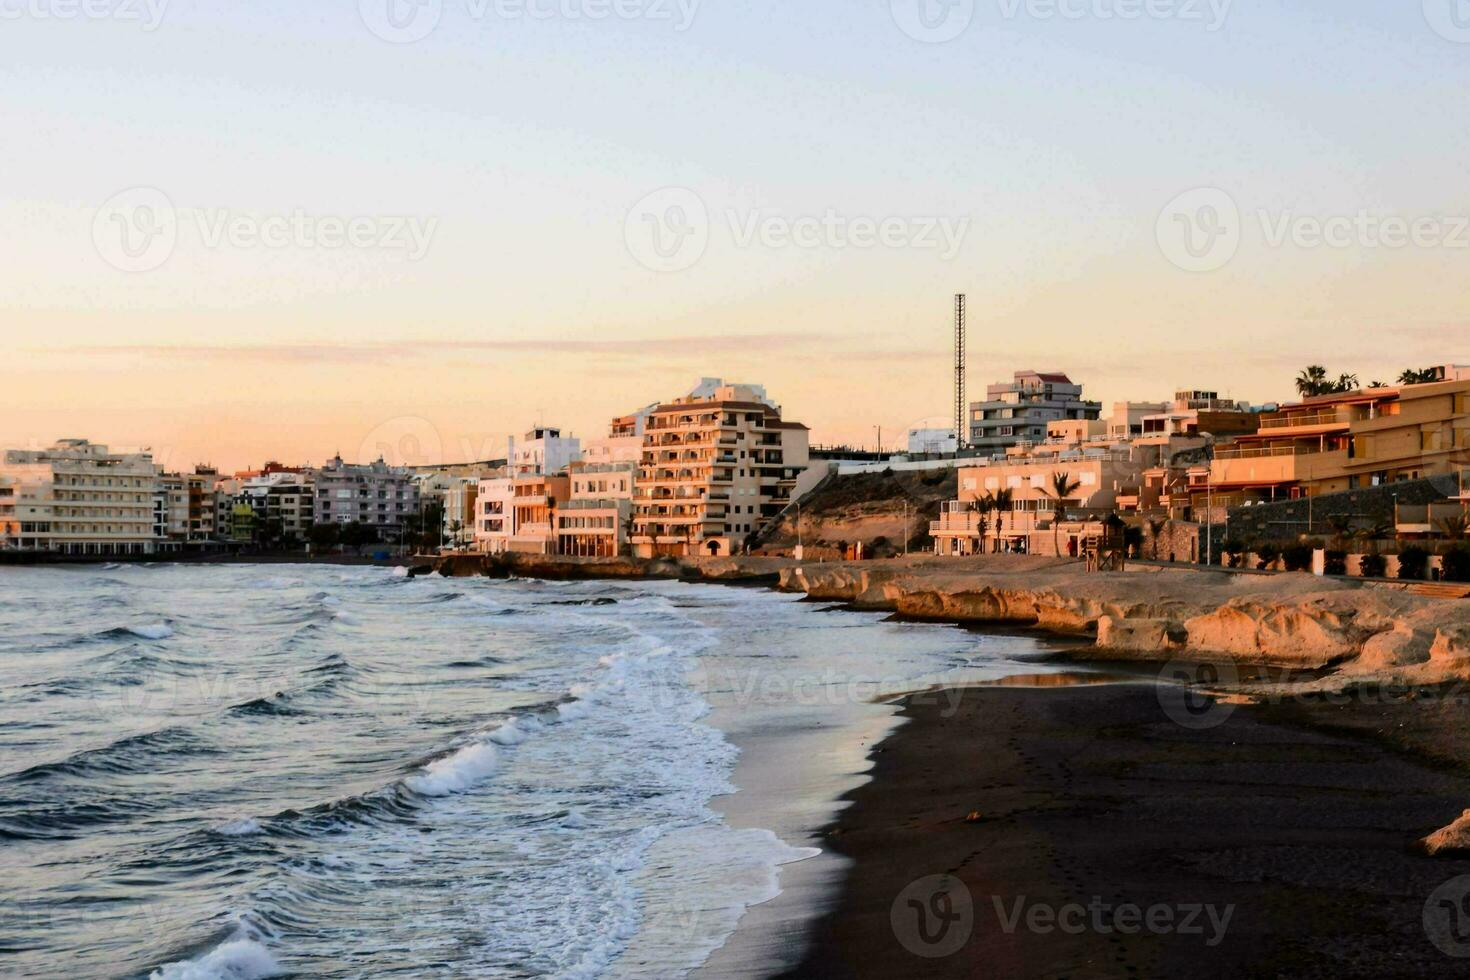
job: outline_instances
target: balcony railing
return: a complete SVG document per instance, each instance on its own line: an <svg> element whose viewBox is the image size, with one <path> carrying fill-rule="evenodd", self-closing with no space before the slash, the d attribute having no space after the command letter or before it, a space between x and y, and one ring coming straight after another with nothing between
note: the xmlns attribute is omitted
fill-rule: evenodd
<svg viewBox="0 0 1470 980"><path fill-rule="evenodd" d="M1260 430L1347 424L1352 420L1351 410L1343 409L1301 413L1295 413L1283 416L1262 418L1259 423Z"/></svg>

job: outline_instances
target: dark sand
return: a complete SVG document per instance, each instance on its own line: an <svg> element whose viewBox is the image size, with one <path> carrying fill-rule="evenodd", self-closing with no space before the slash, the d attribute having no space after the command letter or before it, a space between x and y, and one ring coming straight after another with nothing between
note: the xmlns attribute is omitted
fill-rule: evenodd
<svg viewBox="0 0 1470 980"><path fill-rule="evenodd" d="M1131 683L1062 689L969 689L951 716L945 698L928 698L905 709L910 721L877 750L874 779L850 795L853 803L830 831L826 846L856 861L834 912L819 922L797 977L1355 977L1470 976L1470 959L1452 959L1429 941L1425 905L1437 888L1470 870L1470 860L1431 859L1413 851L1413 842L1470 808L1470 772L1445 760L1423 761L1404 750L1426 737L1397 735L1427 707L1405 701L1386 704L1234 706L1213 712L1179 688ZM966 915L961 890L936 898L933 884L900 896L916 879L945 874L959 878L971 901ZM1463 708L1428 706L1463 732ZM1465 916L1465 942L1455 950L1470 955L1470 918ZM1053 924L1050 914L1064 915L1067 931ZM922 908L929 942L918 934Z"/></svg>

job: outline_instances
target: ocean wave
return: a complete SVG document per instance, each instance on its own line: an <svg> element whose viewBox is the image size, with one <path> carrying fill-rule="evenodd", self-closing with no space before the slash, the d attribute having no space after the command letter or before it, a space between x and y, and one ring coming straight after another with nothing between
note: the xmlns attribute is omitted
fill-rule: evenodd
<svg viewBox="0 0 1470 980"><path fill-rule="evenodd" d="M478 783L495 771L499 764L499 752L495 746L485 741L465 746L454 753L427 764L420 774L404 780L406 786L419 795L430 797L446 796L462 792Z"/></svg>
<svg viewBox="0 0 1470 980"><path fill-rule="evenodd" d="M278 691L273 695L261 697L231 706L228 710L232 714L251 716L287 717L299 716L305 713L290 704L292 695Z"/></svg>
<svg viewBox="0 0 1470 980"><path fill-rule="evenodd" d="M174 628L167 622L116 627L93 635L98 638L111 638L127 636L149 640L162 640L174 635Z"/></svg>
<svg viewBox="0 0 1470 980"><path fill-rule="evenodd" d="M270 951L254 933L242 932L197 958L168 964L153 971L149 980L264 980L268 978L282 976L285 972Z"/></svg>
<svg viewBox="0 0 1470 980"><path fill-rule="evenodd" d="M255 836L264 833L262 825L256 820L252 818L245 818L230 821L211 830L215 834L228 837L236 837Z"/></svg>
<svg viewBox="0 0 1470 980"><path fill-rule="evenodd" d="M77 752L60 761L39 764L10 774L0 775L0 784L15 783L29 783L57 776L113 775L147 773L155 770L160 759L164 757L214 755L222 751L215 744L202 736L186 729L174 727L153 732L123 737L103 746Z"/></svg>

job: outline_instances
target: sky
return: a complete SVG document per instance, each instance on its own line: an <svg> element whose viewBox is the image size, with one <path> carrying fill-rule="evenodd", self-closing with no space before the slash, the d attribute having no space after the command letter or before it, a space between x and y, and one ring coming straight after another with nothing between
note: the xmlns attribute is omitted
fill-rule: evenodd
<svg viewBox="0 0 1470 980"><path fill-rule="evenodd" d="M1469 361L1470 179L1470 2L1456 0L298 0L0 0L0 350L0 447L36 446L69 436L152 450L170 468L372 457L432 463L501 455L507 436L543 422L596 438L612 416L680 395L704 375L760 383L822 443L896 444L906 426L951 412L952 294L969 295L971 394L1021 369L1065 370L1098 400L1166 400L1176 388L1206 388L1258 403L1286 399L1302 365L1390 380L1406 367Z"/></svg>

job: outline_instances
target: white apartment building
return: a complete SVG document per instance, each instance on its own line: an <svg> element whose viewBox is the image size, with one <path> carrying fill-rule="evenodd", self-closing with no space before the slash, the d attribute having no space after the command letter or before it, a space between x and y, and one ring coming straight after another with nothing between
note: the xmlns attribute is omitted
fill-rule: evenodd
<svg viewBox="0 0 1470 980"><path fill-rule="evenodd" d="M559 473L571 463L581 459L581 441L575 437L563 437L559 428L537 426L528 432L519 444L512 442L508 450L512 476L548 475Z"/></svg>
<svg viewBox="0 0 1470 980"><path fill-rule="evenodd" d="M45 551L83 555L132 555L156 553L158 543L154 521L155 496L159 488L159 469L148 453L111 453L107 447L79 439L65 439L44 450L8 450L0 467L0 548Z"/></svg>

